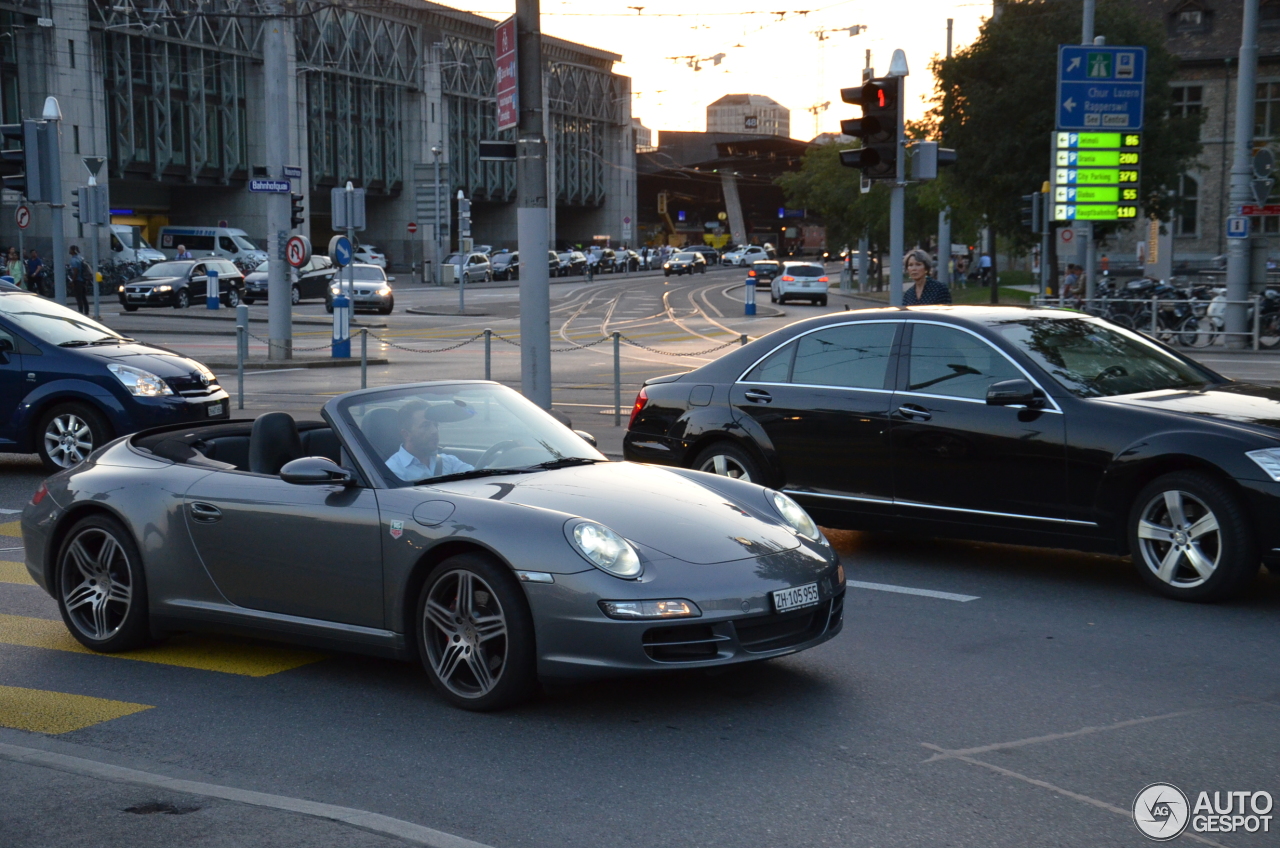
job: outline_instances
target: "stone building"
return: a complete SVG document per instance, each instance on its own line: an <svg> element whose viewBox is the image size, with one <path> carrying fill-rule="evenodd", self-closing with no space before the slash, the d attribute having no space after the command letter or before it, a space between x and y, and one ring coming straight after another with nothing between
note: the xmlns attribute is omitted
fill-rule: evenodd
<svg viewBox="0 0 1280 848"><path fill-rule="evenodd" d="M766 96L750 94L727 94L706 107L707 133L766 135L790 137L790 110Z"/></svg>

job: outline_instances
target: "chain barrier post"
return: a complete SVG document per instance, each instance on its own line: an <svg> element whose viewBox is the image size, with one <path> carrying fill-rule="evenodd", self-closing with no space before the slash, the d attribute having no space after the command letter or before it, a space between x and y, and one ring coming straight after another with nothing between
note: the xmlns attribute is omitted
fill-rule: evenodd
<svg viewBox="0 0 1280 848"><path fill-rule="evenodd" d="M248 306L240 303L236 309L237 358L238 400L237 409L244 409L244 364L247 357L248 343L247 327L248 321Z"/></svg>
<svg viewBox="0 0 1280 848"><path fill-rule="evenodd" d="M745 333L740 335L740 346L745 346L748 342L748 337Z"/></svg>
<svg viewBox="0 0 1280 848"><path fill-rule="evenodd" d="M484 328L484 380L491 380L491 342L493 331L489 328Z"/></svg>
<svg viewBox="0 0 1280 848"><path fill-rule="evenodd" d="M367 366L368 362L367 355L367 340L368 332L367 328L361 328L359 332L361 337L360 350L360 357L361 389L367 388Z"/></svg>
<svg viewBox="0 0 1280 848"><path fill-rule="evenodd" d="M744 314L747 316L753 316L757 314L756 307L756 295L755 278L747 276L744 286Z"/></svg>
<svg viewBox="0 0 1280 848"><path fill-rule="evenodd" d="M621 333L615 330L612 334L613 346L614 381L615 406L614 415L614 427L621 426L621 380L620 357L620 345Z"/></svg>
<svg viewBox="0 0 1280 848"><path fill-rule="evenodd" d="M331 352L332 358L350 358L350 299L341 292L332 298L334 319L333 324Z"/></svg>

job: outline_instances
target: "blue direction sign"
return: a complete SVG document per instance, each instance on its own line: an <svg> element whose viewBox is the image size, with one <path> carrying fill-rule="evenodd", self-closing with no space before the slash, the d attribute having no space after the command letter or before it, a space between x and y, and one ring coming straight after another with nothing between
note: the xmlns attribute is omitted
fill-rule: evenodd
<svg viewBox="0 0 1280 848"><path fill-rule="evenodd" d="M340 267L345 267L351 264L353 256L353 249L350 241L346 236L336 235L331 240L329 246L329 251L331 259Z"/></svg>
<svg viewBox="0 0 1280 848"><path fill-rule="evenodd" d="M291 193L291 183L287 180L261 179L251 179L249 185L250 191L255 192L280 193Z"/></svg>
<svg viewBox="0 0 1280 848"><path fill-rule="evenodd" d="M1084 45L1059 45L1057 128L1063 130L1138 130L1142 129L1146 63L1146 47L1132 47Z"/></svg>

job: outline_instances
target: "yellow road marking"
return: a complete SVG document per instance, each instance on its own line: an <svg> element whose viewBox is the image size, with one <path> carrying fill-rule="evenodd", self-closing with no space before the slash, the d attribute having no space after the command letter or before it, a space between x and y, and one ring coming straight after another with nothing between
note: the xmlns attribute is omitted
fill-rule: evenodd
<svg viewBox="0 0 1280 848"><path fill-rule="evenodd" d="M56 692L5 686L0 686L0 726L57 735L154 708L148 705Z"/></svg>
<svg viewBox="0 0 1280 848"><path fill-rule="evenodd" d="M256 645L244 642L192 635L176 636L162 644L125 653L102 655L87 649L71 636L63 622L28 617L0 614L0 643L133 660L254 677L262 677L289 670L327 658L326 654L294 648Z"/></svg>
<svg viewBox="0 0 1280 848"><path fill-rule="evenodd" d="M7 536L18 537L22 536L20 521L13 521L0 524L0 535Z"/></svg>
<svg viewBox="0 0 1280 848"><path fill-rule="evenodd" d="M24 564L20 563L5 561L0 561L0 583L8 583L32 585L36 585L34 581L30 576Z"/></svg>

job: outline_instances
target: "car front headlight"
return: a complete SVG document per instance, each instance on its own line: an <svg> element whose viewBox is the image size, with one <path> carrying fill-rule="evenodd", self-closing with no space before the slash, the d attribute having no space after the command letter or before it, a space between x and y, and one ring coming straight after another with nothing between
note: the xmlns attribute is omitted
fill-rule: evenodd
<svg viewBox="0 0 1280 848"><path fill-rule="evenodd" d="M336 295L341 293L341 286L336 284L330 286L330 293Z"/></svg>
<svg viewBox="0 0 1280 848"><path fill-rule="evenodd" d="M1246 455L1251 459L1270 476L1273 481L1280 482L1280 448L1270 448L1246 452Z"/></svg>
<svg viewBox="0 0 1280 848"><path fill-rule="evenodd" d="M785 494L775 491L769 491L769 498L774 508L786 523L790 527L799 535L812 541L818 542L824 545L828 544L826 539L806 511L796 502Z"/></svg>
<svg viewBox="0 0 1280 848"><path fill-rule="evenodd" d="M172 286L168 285L160 285L155 287L155 291L161 293L168 292L172 290Z"/></svg>
<svg viewBox="0 0 1280 848"><path fill-rule="evenodd" d="M119 285L118 288L118 292L124 292L125 290L125 286L123 285Z"/></svg>
<svg viewBox="0 0 1280 848"><path fill-rule="evenodd" d="M172 395L173 391L163 379L156 375L147 371L129 366L116 363L108 363L107 368L133 396L152 397Z"/></svg>
<svg viewBox="0 0 1280 848"><path fill-rule="evenodd" d="M386 296L390 295L392 290L389 286L384 286L377 290L377 294L380 296Z"/></svg>
<svg viewBox="0 0 1280 848"><path fill-rule="evenodd" d="M581 521L574 526L568 535L574 547L584 558L597 567L615 576L626 579L633 579L640 576L642 567L636 552L626 540L609 528L596 522L588 521Z"/></svg>

